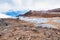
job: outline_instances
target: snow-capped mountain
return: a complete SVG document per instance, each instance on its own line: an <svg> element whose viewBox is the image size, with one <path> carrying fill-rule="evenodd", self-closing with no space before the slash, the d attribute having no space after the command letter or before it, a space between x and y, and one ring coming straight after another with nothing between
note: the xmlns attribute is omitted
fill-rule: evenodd
<svg viewBox="0 0 60 40"><path fill-rule="evenodd" d="M16 17L17 15L21 15L26 13L27 12L29 11L27 10L18 10L16 11L10 10L6 12L4 12L6 15Z"/></svg>
<svg viewBox="0 0 60 40"><path fill-rule="evenodd" d="M13 18L17 16L17 15L21 15L26 13L27 12L29 11L27 10L15 10L17 11L13 10L7 10L9 11L1 12L0 13L0 18Z"/></svg>

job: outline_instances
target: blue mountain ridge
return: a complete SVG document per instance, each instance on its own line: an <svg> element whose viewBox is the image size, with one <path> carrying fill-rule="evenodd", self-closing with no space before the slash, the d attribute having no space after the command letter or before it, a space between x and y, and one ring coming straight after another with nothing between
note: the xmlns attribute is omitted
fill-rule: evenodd
<svg viewBox="0 0 60 40"><path fill-rule="evenodd" d="M22 15L26 13L27 12L29 11L27 10L19 10L21 11L17 10L19 11L13 11L11 10L4 13L9 16L16 17L18 15Z"/></svg>

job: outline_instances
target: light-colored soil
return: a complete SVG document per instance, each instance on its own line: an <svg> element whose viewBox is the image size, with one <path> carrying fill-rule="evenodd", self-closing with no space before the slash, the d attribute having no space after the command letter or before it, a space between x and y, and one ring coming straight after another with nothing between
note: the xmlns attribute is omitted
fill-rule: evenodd
<svg viewBox="0 0 60 40"><path fill-rule="evenodd" d="M32 24L34 23L31 23L19 20L13 19L3 19L6 25L1 25L0 28L0 40L60 40L60 30L51 28L47 28L39 27L40 26L36 27Z"/></svg>

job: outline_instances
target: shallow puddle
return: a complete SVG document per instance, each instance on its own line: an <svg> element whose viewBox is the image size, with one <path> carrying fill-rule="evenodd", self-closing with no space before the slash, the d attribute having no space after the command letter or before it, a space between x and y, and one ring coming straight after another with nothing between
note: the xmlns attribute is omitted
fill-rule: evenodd
<svg viewBox="0 0 60 40"><path fill-rule="evenodd" d="M50 21L46 18L35 18L23 17L19 17L19 19L26 21L37 23L40 23L47 22Z"/></svg>
<svg viewBox="0 0 60 40"><path fill-rule="evenodd" d="M46 23L49 22L53 22L60 23L60 20L52 20L54 19L49 20L48 18L34 18L24 17L20 16L22 17L19 17L19 19L30 22L33 22L35 26L39 26L51 28L55 28L57 26L50 24ZM41 24L42 23L44 24Z"/></svg>
<svg viewBox="0 0 60 40"><path fill-rule="evenodd" d="M60 20L54 20L54 22L60 23Z"/></svg>

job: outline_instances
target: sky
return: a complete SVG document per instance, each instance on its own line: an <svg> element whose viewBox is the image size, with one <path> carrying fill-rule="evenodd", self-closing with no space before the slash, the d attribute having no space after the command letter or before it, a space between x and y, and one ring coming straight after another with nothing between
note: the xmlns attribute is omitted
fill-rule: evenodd
<svg viewBox="0 0 60 40"><path fill-rule="evenodd" d="M0 13L3 14L2 12L5 12L9 10L14 10L14 11L18 10L22 10L26 9L27 10L45 10L57 8L60 8L60 0L0 0Z"/></svg>

